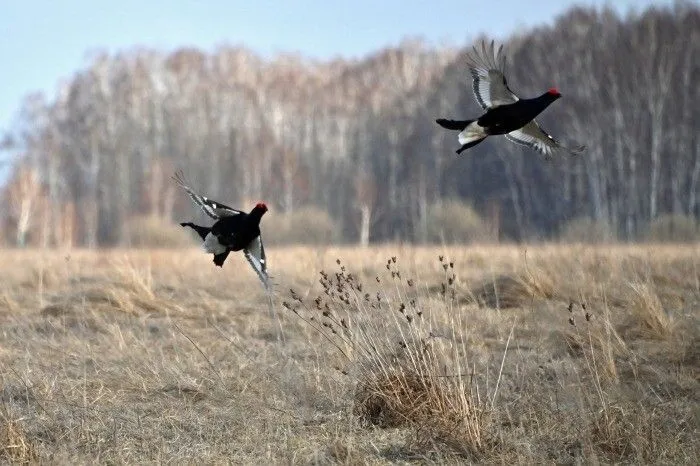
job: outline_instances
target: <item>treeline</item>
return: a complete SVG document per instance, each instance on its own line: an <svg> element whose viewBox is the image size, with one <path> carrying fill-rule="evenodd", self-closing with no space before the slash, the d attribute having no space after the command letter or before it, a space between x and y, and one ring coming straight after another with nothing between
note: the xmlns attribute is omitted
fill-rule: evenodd
<svg viewBox="0 0 700 466"><path fill-rule="evenodd" d="M286 54L267 61L246 48L222 47L210 53L190 48L167 53L143 49L100 55L62 86L54 101L33 95L26 99L16 130L4 138L5 148L16 153L16 163L3 193L2 222L5 243L56 245L103 246L129 244L128 227L135 219L179 220L194 215L189 201L168 178L177 169L183 169L196 187L216 199L246 209L262 198L271 206L270 215L289 215L312 208L327 212L344 242L361 242L399 240L420 242L430 238L432 212L446 199L460 199L474 207L495 237L519 240L557 237L565 226L586 217L624 241L640 238L651 221L667 213L698 220L700 209L700 6L681 2L670 8L653 8L623 19L610 10L572 9L549 26L528 31L507 41L509 86L524 97L537 95L550 86L557 86L564 96L538 118L544 128L562 141L586 143L589 151L576 158L566 157L547 162L536 153L496 137L457 157L455 134L440 129L433 120L440 116L467 118L479 114L464 61L464 50L435 50L413 40L358 60L312 61Z"/></svg>

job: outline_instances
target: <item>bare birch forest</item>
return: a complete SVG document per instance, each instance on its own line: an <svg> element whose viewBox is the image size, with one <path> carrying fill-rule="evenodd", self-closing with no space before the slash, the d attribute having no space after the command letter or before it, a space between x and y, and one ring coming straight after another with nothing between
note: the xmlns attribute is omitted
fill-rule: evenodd
<svg viewBox="0 0 700 466"><path fill-rule="evenodd" d="M492 240L555 239L574 223L606 230L610 236L624 241L643 239L653 221L672 215L697 225L700 203L700 6L678 2L673 8L653 8L625 18L609 10L574 8L552 24L510 37L506 42L509 85L519 94L529 98L557 85L564 97L538 118L544 129L565 142L577 141L589 146L584 156L546 161L532 151L497 137L457 157L455 135L435 126L435 117L471 118L479 114L464 61L464 49L434 49L414 40L355 60L312 61L292 54L265 59L245 48L224 46L211 51L183 48L169 53L138 47L115 54L99 54L62 86L56 96L31 95L25 99L14 131L2 137L5 149L15 154L11 175L1 192L0 231L4 244L89 247L129 245L127 226L141 218L168 225L193 216L192 206L169 178L176 169L183 169L196 187L217 200L248 210L259 199L271 205L270 217L322 212L337 230L336 240L350 244L389 241L425 242L429 239L435 210L448 199L469 204L487 226Z"/></svg>

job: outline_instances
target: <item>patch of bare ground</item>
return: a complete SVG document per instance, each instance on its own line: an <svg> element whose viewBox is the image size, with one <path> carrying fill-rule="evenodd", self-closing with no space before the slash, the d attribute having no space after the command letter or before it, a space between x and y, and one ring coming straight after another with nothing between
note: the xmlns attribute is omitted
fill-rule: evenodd
<svg viewBox="0 0 700 466"><path fill-rule="evenodd" d="M243 257L232 256L222 270L199 250L0 251L0 461L11 463L142 463L146 462L355 464L499 462L538 463L604 462L697 464L699 459L700 345L700 244L599 246L571 245L436 247L383 246L364 249L291 247L267 251L276 287L271 303Z"/></svg>

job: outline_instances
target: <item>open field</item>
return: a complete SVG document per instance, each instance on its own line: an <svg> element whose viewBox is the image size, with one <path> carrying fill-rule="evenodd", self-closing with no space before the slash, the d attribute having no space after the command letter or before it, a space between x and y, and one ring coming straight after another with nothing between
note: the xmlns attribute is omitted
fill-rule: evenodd
<svg viewBox="0 0 700 466"><path fill-rule="evenodd" d="M0 251L0 461L68 463L123 462L384 464L422 462L625 462L698 464L700 455L700 244L677 246L496 246L453 248L376 247L365 250L293 248L269 249L268 258L277 287L273 302L279 321L271 316L266 295L241 254L233 255L221 270L201 251Z"/></svg>

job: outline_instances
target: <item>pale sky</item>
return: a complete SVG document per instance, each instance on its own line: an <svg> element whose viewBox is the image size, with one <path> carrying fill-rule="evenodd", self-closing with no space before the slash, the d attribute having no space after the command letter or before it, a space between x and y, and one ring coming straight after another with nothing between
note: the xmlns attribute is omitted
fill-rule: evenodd
<svg viewBox="0 0 700 466"><path fill-rule="evenodd" d="M220 44L244 45L266 56L283 51L296 51L306 56L324 59L335 56L360 57L388 45L396 45L405 37L422 37L428 44L460 46L482 33L501 40L517 30L552 22L556 16L575 4L602 6L608 4L624 14L631 8L642 9L651 4L668 5L672 0L494 0L490 1L454 0L245 0L124 0L112 1L88 0L0 0L0 134L11 128L23 97L31 92L42 91L51 101L61 80L69 79L76 71L87 65L90 51L103 50L115 51L140 46L169 50L185 45L210 50Z"/></svg>

